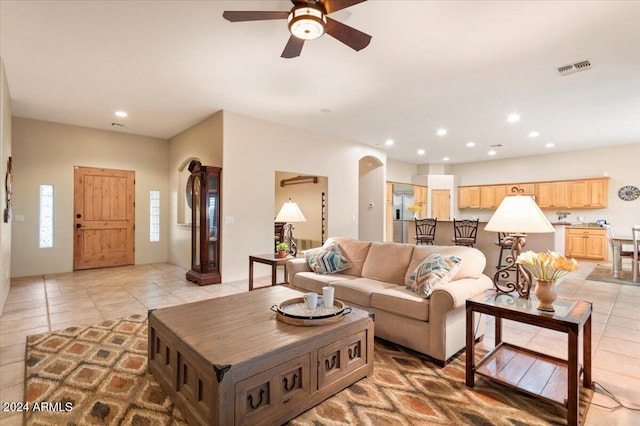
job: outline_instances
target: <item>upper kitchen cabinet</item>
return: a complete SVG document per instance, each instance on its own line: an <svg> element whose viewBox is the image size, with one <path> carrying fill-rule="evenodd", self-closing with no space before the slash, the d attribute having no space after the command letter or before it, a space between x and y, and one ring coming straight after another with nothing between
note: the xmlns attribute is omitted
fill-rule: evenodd
<svg viewBox="0 0 640 426"><path fill-rule="evenodd" d="M469 186L467 187L458 187L458 208L480 208L480 186Z"/></svg>
<svg viewBox="0 0 640 426"><path fill-rule="evenodd" d="M488 185L486 186L480 186L480 208L497 208L507 194L507 185Z"/></svg>
<svg viewBox="0 0 640 426"><path fill-rule="evenodd" d="M519 183L517 184L510 184L508 189L509 195L513 195L517 193L524 195L535 195L535 183Z"/></svg>
<svg viewBox="0 0 640 426"><path fill-rule="evenodd" d="M570 181L570 191L569 208L605 208L608 204L608 184L609 178L599 178L597 179L589 179Z"/></svg>
<svg viewBox="0 0 640 426"><path fill-rule="evenodd" d="M557 182L544 182L536 183L536 188L535 192L537 205L541 208L569 208L569 192L570 186L568 181L559 181Z"/></svg>

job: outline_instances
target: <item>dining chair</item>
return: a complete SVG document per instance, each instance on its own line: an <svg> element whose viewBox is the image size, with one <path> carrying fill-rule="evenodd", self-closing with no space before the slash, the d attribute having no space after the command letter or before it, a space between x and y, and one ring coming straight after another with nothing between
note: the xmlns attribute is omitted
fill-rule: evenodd
<svg viewBox="0 0 640 426"><path fill-rule="evenodd" d="M614 240L615 236L611 227L609 224L601 225L606 229L607 235L608 240L613 259L612 264L612 273L614 270L614 266L617 261L616 257L615 259ZM623 250L621 246L620 251L620 258L625 258L633 259L633 251Z"/></svg>
<svg viewBox="0 0 640 426"><path fill-rule="evenodd" d="M437 218L427 218L425 219L415 219L416 235L416 244L433 244L435 238L435 234L437 222Z"/></svg>
<svg viewBox="0 0 640 426"><path fill-rule="evenodd" d="M640 267L640 225L635 225L632 227L633 249L633 263L632 268L633 274L632 279L634 282L638 280L639 271Z"/></svg>
<svg viewBox="0 0 640 426"><path fill-rule="evenodd" d="M478 227L479 219L473 220L456 220L454 217L454 236L451 240L457 245L473 247L476 242L477 231Z"/></svg>
<svg viewBox="0 0 640 426"><path fill-rule="evenodd" d="M504 252L510 253L513 243L513 239L505 240L505 238L510 234L505 232L498 232L498 241L494 243L500 247L500 251L499 255L498 264L496 267L497 271L502 268L502 264Z"/></svg>

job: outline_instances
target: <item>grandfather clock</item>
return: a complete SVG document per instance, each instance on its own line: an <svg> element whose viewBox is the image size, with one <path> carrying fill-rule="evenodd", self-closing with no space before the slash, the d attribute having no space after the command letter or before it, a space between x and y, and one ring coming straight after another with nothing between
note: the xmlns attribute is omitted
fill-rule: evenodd
<svg viewBox="0 0 640 426"><path fill-rule="evenodd" d="M191 229L192 233L191 256L191 270L187 272L186 279L200 285L220 283L221 279L219 262L220 254L220 181L221 168L202 165L199 161L193 160L189 165L188 169L191 173L187 183L186 193L187 201L192 210L192 216Z"/></svg>

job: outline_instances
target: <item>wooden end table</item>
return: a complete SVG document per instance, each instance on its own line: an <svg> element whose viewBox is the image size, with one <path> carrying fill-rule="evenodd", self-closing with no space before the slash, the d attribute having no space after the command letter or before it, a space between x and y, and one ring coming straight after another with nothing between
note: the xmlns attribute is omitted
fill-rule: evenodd
<svg viewBox="0 0 640 426"><path fill-rule="evenodd" d="M271 285L274 286L278 284L288 284L288 274L286 268L287 261L295 257L288 255L284 258L279 258L276 253L270 253L268 254L258 254L249 256L249 291L253 291L254 271L254 262L265 264L271 266ZM282 265L284 268L284 282L280 283L276 283L277 267Z"/></svg>
<svg viewBox="0 0 640 426"><path fill-rule="evenodd" d="M531 395L566 407L568 425L577 425L579 418L579 350L578 339L580 330L583 329L583 387L592 389L591 352L591 324L592 302L566 298L558 298L554 303L555 313L547 313L537 310L538 301L532 294L531 299L524 299L515 294L498 293L493 290L489 290L466 301L466 386L474 387L474 375L478 374L496 382L518 389ZM568 335L568 360L561 359L510 344L502 341L502 322L503 318L565 333ZM476 364L474 357L475 342L473 316L474 312L495 316L495 348Z"/></svg>

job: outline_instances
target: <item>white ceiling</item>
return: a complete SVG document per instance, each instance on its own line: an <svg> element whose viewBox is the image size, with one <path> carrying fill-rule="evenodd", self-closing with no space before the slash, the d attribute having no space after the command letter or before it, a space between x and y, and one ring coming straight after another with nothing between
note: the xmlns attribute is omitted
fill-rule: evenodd
<svg viewBox="0 0 640 426"><path fill-rule="evenodd" d="M368 47L357 53L329 36L305 43L301 56L292 60L279 58L289 36L285 21L228 22L221 17L224 10L289 10L290 1L0 1L0 54L4 59L12 100L12 112L17 116L168 138L222 109L387 149L389 158L414 163L440 163L446 155L452 163L486 160L490 145L502 144L495 159L640 142L640 1L427 1L371 0L329 15L374 37ZM587 59L592 62L592 69L560 78L554 68ZM519 123L508 124L505 117L515 111L523 117ZM119 120L113 114L118 108L129 112L129 118ZM440 126L449 130L445 138L434 134ZM395 139L394 147L383 146L387 138ZM533 130L541 133L535 140L526 136ZM124 122L124 129L112 127L114 121ZM467 141L476 141L474 149L465 147ZM427 151L423 157L415 153L420 147ZM555 148L543 147L551 141Z"/></svg>

